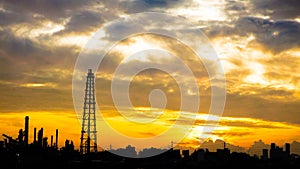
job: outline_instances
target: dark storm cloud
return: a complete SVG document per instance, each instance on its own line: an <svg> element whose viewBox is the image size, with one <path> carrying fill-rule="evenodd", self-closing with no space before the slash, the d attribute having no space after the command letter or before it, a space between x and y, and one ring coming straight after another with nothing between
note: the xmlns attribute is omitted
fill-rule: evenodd
<svg viewBox="0 0 300 169"><path fill-rule="evenodd" d="M72 109L72 98L70 92L64 89L71 89L71 71L75 63L79 48L76 46L68 46L58 45L50 34L34 37L30 37L31 29L39 28L43 29L42 24L45 21L60 22L69 17L73 16L67 26L68 31L79 31L89 28L80 26L76 20L90 26L94 26L91 20L95 20L102 17L92 12L79 12L91 2L86 1L68 0L55 0L51 1L41 0L33 0L23 1L9 0L0 2L0 62L0 86L1 96L0 94L1 103L0 107L2 112L17 111L22 111L59 110ZM43 87L30 87L30 84L41 84ZM26 31L19 33L18 31L23 28Z"/></svg>
<svg viewBox="0 0 300 169"><path fill-rule="evenodd" d="M28 0L24 1L14 0L4 0L2 4L4 9L9 11L16 12L14 13L30 16L34 17L33 16L34 14L38 14L43 16L44 17L54 21L57 21L65 18L76 12L77 10L82 9L92 3L94 3L94 1L88 0L83 0L85 1L79 0Z"/></svg>
<svg viewBox="0 0 300 169"><path fill-rule="evenodd" d="M226 11L238 11L240 12L245 10L248 8L241 2L237 2L239 1L230 0L232 1L228 1L225 6L226 7Z"/></svg>
<svg viewBox="0 0 300 169"><path fill-rule="evenodd" d="M298 37L300 37L300 23L299 23L295 21L281 21L273 22L269 20L265 19L258 18L252 17L245 17L239 19L235 27L236 31L238 31L239 35L247 34L252 33L255 35L256 39L257 42L263 45L266 49L276 53L292 48L296 47L300 45L300 42Z"/></svg>
<svg viewBox="0 0 300 169"><path fill-rule="evenodd" d="M269 19L264 19L256 17L252 17L242 17L228 24L224 24L216 23L212 24L211 27L204 28L203 31L207 33L209 37L213 38L223 36L230 36L237 35L243 37L252 35L256 36L254 41L262 45L265 49L270 51L274 53L279 53L286 50L296 47L300 45L299 36L300 38L300 23L295 21L279 20L281 21L273 21ZM234 26L228 26L232 24Z"/></svg>
<svg viewBox="0 0 300 169"><path fill-rule="evenodd" d="M74 14L71 18L69 22L65 25L65 29L60 32L56 33L58 34L65 33L75 33L73 32L80 33L84 33L94 31L95 29L99 29L99 26L103 23L103 19L101 15L98 13L91 11L82 11L82 12Z"/></svg>
<svg viewBox="0 0 300 169"><path fill-rule="evenodd" d="M41 44L34 43L31 39L27 38L17 37L14 33L7 29L3 29L5 30L0 30L0 46L1 46L0 50L8 56L11 57L25 57L33 55L41 55L45 54L45 52L42 48Z"/></svg>
<svg viewBox="0 0 300 169"><path fill-rule="evenodd" d="M61 25L64 24L65 28L59 32L53 35L59 35L55 37L57 37L69 33L89 33L99 28L103 22L107 22L115 19L119 12L119 7L117 6L111 5L111 2L101 1L64 0L52 0L54 1L40 0L18 1L13 0L11 1L5 1L1 4L3 10L0 10L0 25L4 27L13 28L8 26L12 26L20 24L25 24L25 26L38 27L43 27L46 25L42 25L45 21L49 21L57 23ZM44 38L43 36L38 38Z"/></svg>
<svg viewBox="0 0 300 169"><path fill-rule="evenodd" d="M281 96L284 95L285 91L274 90L264 91L267 89L262 89L261 90L259 86L256 90L250 89L244 89L251 91L258 91L259 94L253 95L249 94L245 95L241 95L239 92L234 94L227 94L225 110L223 116L236 117L248 117L266 120L268 121L287 122L287 123L300 124L300 116L299 112L300 108L300 102L298 101L280 100L272 99L267 99L268 95L273 94L278 95L279 92Z"/></svg>
<svg viewBox="0 0 300 169"><path fill-rule="evenodd" d="M149 11L153 11L159 9L159 10L164 9L175 7L180 4L184 2L185 1L179 0L135 0L131 1L122 1L120 4L120 8L124 10L125 12L130 13L135 13Z"/></svg>
<svg viewBox="0 0 300 169"><path fill-rule="evenodd" d="M203 29L210 37L230 36L237 35L243 37L252 34L257 38L254 41L262 45L265 49L270 51L274 53L277 53L299 46L300 42L298 38L300 35L300 23L292 20L286 20L289 19L293 19L300 16L300 9L299 11L300 4L298 0L290 0L286 1L274 0L257 0L251 1L252 7L248 7L246 8L243 2L234 1L230 1L226 3L226 10L228 14L233 20L229 22L214 22L210 23L208 27ZM270 19L264 19L259 17L255 17L255 14L259 14L263 16L270 16Z"/></svg>
<svg viewBox="0 0 300 169"><path fill-rule="evenodd" d="M7 26L18 23L25 23L33 20L33 17L19 13L17 13L10 11L1 11L0 9L0 26Z"/></svg>
<svg viewBox="0 0 300 169"><path fill-rule="evenodd" d="M271 20L276 20L294 19L300 16L300 12L299 9L300 5L300 1L298 0L261 0L241 1L232 0L226 2L225 8L228 15L233 15L238 14L238 16L256 16L254 15L266 16L270 17ZM229 16L232 17L236 17L234 16Z"/></svg>
<svg viewBox="0 0 300 169"><path fill-rule="evenodd" d="M49 62L49 64L52 64L59 61L58 58L62 59L68 55L68 57L73 56L75 56L74 49L78 48L73 46L69 47L65 46L55 47L51 47L51 42L45 43L40 43L39 41L35 41L29 38L16 36L15 34L8 29L2 29L4 30L0 30L0 47L1 45L0 51L3 55L0 57L5 57L16 61L16 63L21 62L36 63L38 67L39 65L43 66Z"/></svg>
<svg viewBox="0 0 300 169"><path fill-rule="evenodd" d="M253 12L269 16L271 16L271 19L279 20L282 19L292 19L298 17L300 17L300 9L299 11L300 5L300 1L298 0L252 0L254 1L249 1L252 3L253 7Z"/></svg>
<svg viewBox="0 0 300 169"><path fill-rule="evenodd" d="M5 29L0 32L0 61L1 59L0 68L0 76L2 81L8 86L11 82L16 88L24 83L56 83L59 85L66 84L67 82L65 78L61 79L62 75L57 71L61 69L71 68L73 67L77 54L78 53L74 52L75 47L68 47L64 46L56 47L51 47L32 40L27 38L22 38L14 35L11 31Z"/></svg>
<svg viewBox="0 0 300 169"><path fill-rule="evenodd" d="M139 31L144 30L142 25L139 23L137 23L133 24L129 21L127 21L131 23L131 24L130 24L125 21L125 23L119 23L113 24L108 26L105 31L107 36L106 38L110 40L110 41L117 40L121 40L118 38L123 37L126 35L131 35L131 34Z"/></svg>
<svg viewBox="0 0 300 169"><path fill-rule="evenodd" d="M106 38L111 41L126 37L129 35L133 35L133 33L144 33L159 32L158 34L169 36L174 38L184 34L188 40L189 39L194 40L195 35L201 35L199 29L195 29L194 26L189 24L189 21L181 17L176 17L171 15L153 12L147 13L142 13L134 15L131 15L131 17L123 17L103 28L106 34ZM159 37L156 39L160 40L163 39ZM178 33L181 35L176 35ZM166 40L166 37L163 38Z"/></svg>

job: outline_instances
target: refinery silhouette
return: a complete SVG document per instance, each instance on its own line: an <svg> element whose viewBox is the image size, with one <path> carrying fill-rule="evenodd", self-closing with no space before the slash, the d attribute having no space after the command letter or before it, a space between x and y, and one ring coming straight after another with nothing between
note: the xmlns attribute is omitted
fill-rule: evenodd
<svg viewBox="0 0 300 169"><path fill-rule="evenodd" d="M273 143L268 148L265 144L260 150L260 153L256 153L252 155L246 152L238 152L229 147L231 145L219 140L218 143L223 143L222 147L219 147L214 150L209 150L209 146L202 146L195 150L190 150L170 147L170 149L162 149L150 147L137 152L134 146L130 145L124 148L105 150L101 150L97 149L96 112L95 104L94 83L95 77L90 68L87 75L82 120L82 124L81 133L79 150L76 150L72 140L66 140L63 146L58 146L59 138L59 130L56 128L55 137L51 134L49 143L48 137L44 136L44 127L38 130L34 127L33 136L33 142L29 144L29 116L25 116L25 124L24 129L19 130L17 138L14 138L4 133L2 135L4 139L0 141L0 161L1 169L12 168L20 169L39 168L37 169L50 168L87 168L146 169L150 169L154 168L161 169L216 168L273 168L300 168L300 155L291 152L291 144L287 143L282 148ZM262 144L261 140L255 144ZM158 155L150 157L152 153ZM146 158L135 158L136 157L148 157ZM124 156L129 156L134 158L128 158Z"/></svg>

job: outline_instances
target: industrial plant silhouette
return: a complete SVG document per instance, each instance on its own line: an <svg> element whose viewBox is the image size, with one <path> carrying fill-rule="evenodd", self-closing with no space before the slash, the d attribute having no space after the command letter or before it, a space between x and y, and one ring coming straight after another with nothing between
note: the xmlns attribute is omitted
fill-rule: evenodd
<svg viewBox="0 0 300 169"><path fill-rule="evenodd" d="M39 169L72 168L87 168L138 169L178 169L211 168L273 168L300 168L300 156L296 154L291 154L291 145L286 143L284 149L278 146L274 143L271 144L270 149L266 148L261 149L261 156L238 152L233 152L227 147L225 142L223 142L223 148L220 148L215 151L200 148L193 151L176 149L172 147L169 150L150 147L137 152L134 146L129 145L125 148L120 148L115 150L111 149L109 151L103 150L101 151L97 149L97 138L95 109L94 84L94 75L89 68L87 77L84 100L80 145L80 149L75 151L73 141L69 140L65 140L65 145L59 148L58 144L59 136L59 132L56 128L55 138L51 135L49 144L48 137L44 137L44 129L42 128L38 131L34 128L33 142L29 144L29 117L25 116L25 128L20 130L17 139L2 133L4 140L0 140L0 161L1 169L28 169L35 168ZM116 155L116 154L134 157L146 157L148 158L130 158ZM147 157L150 154L160 154L152 157Z"/></svg>
<svg viewBox="0 0 300 169"><path fill-rule="evenodd" d="M85 151L75 150L73 142L69 140L65 140L65 145L60 148L58 146L58 138L59 140L58 130L56 130L55 143L51 135L50 144L48 142L48 138L43 135L43 127L38 132L34 127L34 136L32 144L28 142L29 117L25 116L25 129L20 129L17 138L13 138L3 133L5 139L0 142L0 159L1 169L8 168L39 168L37 169L47 168L118 168L122 169L127 168L142 168L147 169L155 168L168 169L199 168L231 167L232 168L296 168L300 168L300 156L296 154L291 154L290 144L286 143L284 149L278 146L274 143L271 144L270 149L262 149L262 154L259 158L257 155L251 156L247 153L231 152L226 146L225 141L223 148L212 152L207 149L197 149L193 152L186 150L174 149L172 148L168 150L153 148L146 148L137 153L134 147L129 145L125 148L121 148L108 151L104 150L100 151ZM145 158L128 158L116 155L113 153L122 154L131 154L132 157L143 157L154 152L163 152L156 156Z"/></svg>

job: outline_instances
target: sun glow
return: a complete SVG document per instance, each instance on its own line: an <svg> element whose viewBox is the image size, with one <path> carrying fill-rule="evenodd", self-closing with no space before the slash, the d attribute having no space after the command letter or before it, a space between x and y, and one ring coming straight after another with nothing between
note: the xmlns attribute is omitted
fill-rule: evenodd
<svg viewBox="0 0 300 169"><path fill-rule="evenodd" d="M130 38L128 43L122 43L122 42L116 46L115 45L115 50L119 51L120 52L125 56L131 56L141 51L150 50L154 49L157 50L164 50L161 43L160 42L155 40L150 37L146 36L138 36L136 37L132 37ZM145 59L145 56L140 56L139 59L141 60ZM144 54L146 53L142 53L140 54Z"/></svg>
<svg viewBox="0 0 300 169"><path fill-rule="evenodd" d="M65 28L62 24L58 24L48 21L44 22L42 22L40 26L34 27L31 26L33 25L24 24L13 26L12 29L18 37L28 37L33 40L38 40L39 37L45 35L51 35L64 29Z"/></svg>
<svg viewBox="0 0 300 169"><path fill-rule="evenodd" d="M252 73L243 80L247 83L259 84L266 85L267 83L267 82L264 77L263 74L265 73L264 66L262 64L255 62L249 62L248 65L249 68L254 68L252 69Z"/></svg>
<svg viewBox="0 0 300 169"><path fill-rule="evenodd" d="M225 13L225 8L224 10L225 2L226 1L220 0L205 1L199 0L195 0L191 3L194 5L188 7L188 9L186 6L180 7L173 9L168 10L168 12L183 16L190 19L191 20L195 21L204 20L204 21L211 20L223 21L227 19L227 15Z"/></svg>
<svg viewBox="0 0 300 169"><path fill-rule="evenodd" d="M19 86L24 87L32 88L37 87L48 87L53 88L57 86L56 84L52 83L24 83L26 84L22 84Z"/></svg>
<svg viewBox="0 0 300 169"><path fill-rule="evenodd" d="M64 36L58 39L58 43L61 45L75 45L81 47L85 45L88 41L90 38L90 36L86 35L66 35L68 36Z"/></svg>
<svg viewBox="0 0 300 169"><path fill-rule="evenodd" d="M41 36L41 35L45 34L52 35L52 34L60 31L66 28L62 25L53 23L54 22L46 22L39 28L31 30L30 35L30 36L35 37Z"/></svg>

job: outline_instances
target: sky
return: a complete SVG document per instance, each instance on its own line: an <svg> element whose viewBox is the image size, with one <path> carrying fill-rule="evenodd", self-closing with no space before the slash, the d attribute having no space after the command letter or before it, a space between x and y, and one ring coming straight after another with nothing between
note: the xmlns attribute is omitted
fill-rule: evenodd
<svg viewBox="0 0 300 169"><path fill-rule="evenodd" d="M170 20L160 25L162 28L174 25L171 29L189 32L197 28L206 35L219 57L226 79L226 104L218 125L213 132L205 133L211 140L221 139L231 144L247 148L260 139L268 144L275 142L282 146L285 142L300 141L300 14L299 10L300 4L299 0L245 0L241 1L209 0L169 0L97 0L29 0L25 1L9 0L0 0L0 124L1 132L17 137L18 128L23 128L24 115L30 115L30 135L33 136L33 127L39 128L44 127L46 136L54 135L56 127L60 130L60 146L67 138L74 141L75 145L79 146L80 132L81 128L73 105L72 90L73 73L78 56L90 38L99 30L103 30L103 37L108 42L115 42L115 35L129 33L122 32L122 28L127 26L133 31L137 29L146 30L152 26L150 22L144 21L135 25L107 25L113 20L143 12L160 12L179 17L190 23L192 27L176 27L176 20ZM179 115L180 92L174 76L162 71L150 69L140 72L132 79L130 87L130 98L134 108L126 110L125 115L134 120L139 119L143 124L125 122L117 111L112 102L110 85L115 67L123 60L125 68L121 71L121 80L128 81L124 72L129 73L140 66L152 63L163 67L167 67L180 77L186 75L176 58L180 58L193 72L200 91L188 90L190 79L183 79L187 96L193 96L195 92L199 92L201 100L194 124L190 126L187 121L196 114L188 111L183 112L185 119L176 128L179 133L188 126L193 128L181 143L182 146L199 147L199 136L205 124L209 110L211 95L210 77L201 62L190 49L174 39L148 34L134 36L119 42L107 55L96 73L96 90L97 102L101 110L101 114L114 129L126 136L141 138L148 138L162 133L172 125ZM167 102L163 111L161 107L153 109L148 97L150 92L157 88L164 92ZM138 53L125 62L123 59L138 50L155 46L171 51L170 53L159 51ZM107 149L110 143L116 147L125 147L119 140L112 141L103 139L102 146ZM98 122L99 140L104 137L105 133L100 134L103 121ZM171 136L164 139L171 143Z"/></svg>

